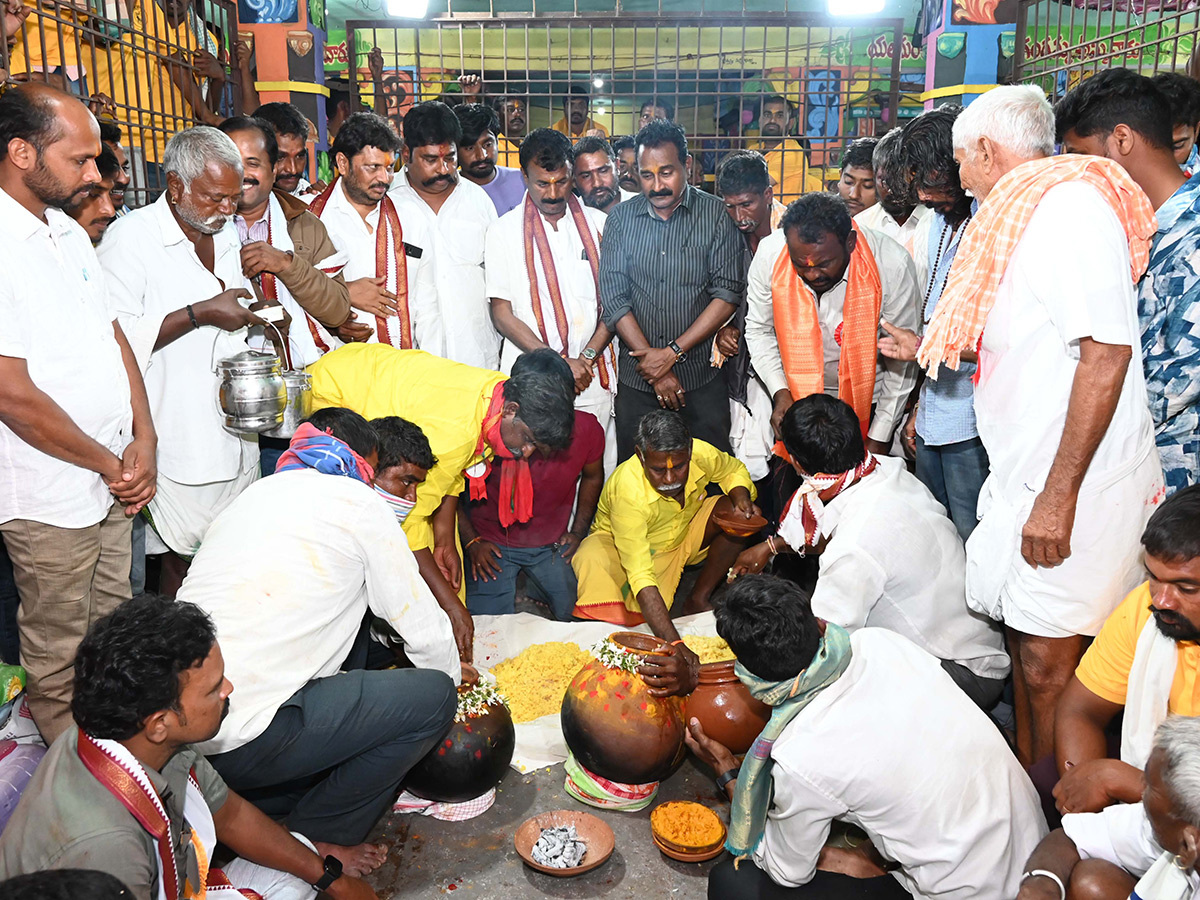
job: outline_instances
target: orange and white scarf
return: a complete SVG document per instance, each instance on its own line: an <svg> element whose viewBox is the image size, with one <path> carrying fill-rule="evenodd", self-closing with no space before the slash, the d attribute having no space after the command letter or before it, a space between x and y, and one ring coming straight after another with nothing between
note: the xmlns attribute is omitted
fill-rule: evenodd
<svg viewBox="0 0 1200 900"><path fill-rule="evenodd" d="M856 223L852 226L858 238L848 264L842 325L838 329L838 339L841 349L838 367L838 396L855 410L865 437L869 422L877 369L877 338L882 298L882 283L877 263L864 232ZM774 323L785 374L793 401L825 391L823 342L816 295L798 275L785 244L773 268L771 290Z"/></svg>
<svg viewBox="0 0 1200 900"><path fill-rule="evenodd" d="M385 194L378 207L379 217L376 226L376 277L385 279L385 289L396 297L397 314L389 317L375 316L376 330L379 342L401 349L415 349L408 293L407 259L402 229L397 210L390 196ZM335 189L342 190L336 177L331 185L310 203L309 210L321 217Z"/></svg>
<svg viewBox="0 0 1200 900"><path fill-rule="evenodd" d="M1132 282L1138 282L1148 265L1150 243L1157 229L1154 210L1147 196L1118 163L1105 158L1079 155L1063 155L1025 162L1005 174L988 193L961 240L947 282L918 351L918 362L936 379L940 362L957 370L962 351L977 351L1001 282L1018 243L1039 203L1048 190L1062 183L1080 181L1095 187L1109 204L1124 228L1129 245Z"/></svg>
<svg viewBox="0 0 1200 900"><path fill-rule="evenodd" d="M486 456L488 448L501 460L500 495L497 502L499 522L502 528L509 528L514 522L527 523L532 516L534 491L530 467L526 459L516 457L504 443L501 433L504 401L503 381L494 386L473 457L480 460L463 472L469 484L469 497L473 502L487 499L486 481L491 471L492 459Z"/></svg>
<svg viewBox="0 0 1200 900"><path fill-rule="evenodd" d="M862 462L850 470L834 475L823 473L805 476L803 484L792 496L785 507L777 534L801 555L817 547L822 539L828 537L832 529L827 526L825 506L819 495L833 489L832 499L874 471L879 461L869 451Z"/></svg>
<svg viewBox="0 0 1200 900"><path fill-rule="evenodd" d="M558 276L540 212L526 193L523 209L523 244L526 272L529 284L531 305L539 336L548 346L565 357L577 358L593 335L570 335L569 321L564 305ZM591 269L595 288L597 320L601 317L600 297L598 277L600 233L595 230L579 201L572 193L566 198L571 220L578 233ZM596 373L603 389L616 391L616 362L611 341L596 361ZM547 322L553 323L553 328L548 328Z"/></svg>
<svg viewBox="0 0 1200 900"><path fill-rule="evenodd" d="M189 772L184 801L184 819L190 830L190 850L194 854L195 870L186 859L182 880L170 831L170 821L162 802L142 765L126 747L117 741L93 738L81 731L78 736L77 754L85 767L111 794L118 799L155 841L157 846L158 900L263 900L255 891L236 889L219 869L209 868L217 841L214 820L193 773Z"/></svg>

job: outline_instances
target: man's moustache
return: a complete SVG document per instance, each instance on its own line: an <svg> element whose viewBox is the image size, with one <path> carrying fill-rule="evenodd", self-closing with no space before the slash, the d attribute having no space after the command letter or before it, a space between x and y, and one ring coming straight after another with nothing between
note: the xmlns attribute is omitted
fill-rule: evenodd
<svg viewBox="0 0 1200 900"><path fill-rule="evenodd" d="M667 190L665 191L650 192L648 196L652 198L664 198L671 197L674 192Z"/></svg>
<svg viewBox="0 0 1200 900"><path fill-rule="evenodd" d="M452 175L441 175L433 178L424 180L422 185L428 187L441 182L449 182L453 180Z"/></svg>
<svg viewBox="0 0 1200 900"><path fill-rule="evenodd" d="M369 189L370 190L382 189L386 191L390 186L390 182L380 182L371 185Z"/></svg>

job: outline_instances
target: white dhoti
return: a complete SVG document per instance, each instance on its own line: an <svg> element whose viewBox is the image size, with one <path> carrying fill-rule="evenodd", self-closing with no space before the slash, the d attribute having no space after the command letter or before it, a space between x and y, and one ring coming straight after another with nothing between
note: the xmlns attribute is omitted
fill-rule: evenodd
<svg viewBox="0 0 1200 900"><path fill-rule="evenodd" d="M575 409L594 415L604 430L605 446L603 461L605 478L611 475L617 464L617 453L615 427L614 392L602 386L598 378L594 378L588 388L575 398Z"/></svg>
<svg viewBox="0 0 1200 900"><path fill-rule="evenodd" d="M768 476L775 438L771 423L773 405L770 397L757 377L751 376L748 382L746 406L730 399L731 421L730 442L734 456L745 465L752 479L757 482Z"/></svg>
<svg viewBox="0 0 1200 900"><path fill-rule="evenodd" d="M317 891L309 884L302 879L287 873L238 858L222 867L223 873L233 886L240 891L252 891L267 900L313 900L317 895ZM316 853L316 847L303 835L293 832L293 836Z"/></svg>
<svg viewBox="0 0 1200 900"><path fill-rule="evenodd" d="M1026 484L1017 497L1001 497L993 474L985 483L979 500L980 521L967 543L967 605L1022 633L1052 638L1097 634L1109 614L1143 578L1140 539L1148 518L1165 494L1157 450L1151 442L1127 465L1095 480L1085 479L1078 502L1070 541L1071 556L1054 568L1032 568L1021 555L1022 532L1038 492Z"/></svg>
<svg viewBox="0 0 1200 900"><path fill-rule="evenodd" d="M171 551L184 558L190 558L195 555L210 524L227 507L251 484L260 477L258 448L256 438L244 438L238 474L230 480L198 484L184 484L173 480L159 472L155 497L147 507L151 528L146 531L146 555L155 555Z"/></svg>

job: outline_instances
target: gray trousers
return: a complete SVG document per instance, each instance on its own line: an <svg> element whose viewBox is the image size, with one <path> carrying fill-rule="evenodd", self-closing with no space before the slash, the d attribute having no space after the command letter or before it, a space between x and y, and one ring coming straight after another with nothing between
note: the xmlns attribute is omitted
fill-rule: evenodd
<svg viewBox="0 0 1200 900"><path fill-rule="evenodd" d="M420 668L378 671L357 670L310 681L283 704L264 733L239 748L209 757L210 762L230 787L273 817L284 819L286 827L315 841L351 845L363 842L381 817L389 810L407 773L445 733L454 719L457 701L455 685L445 673Z"/></svg>

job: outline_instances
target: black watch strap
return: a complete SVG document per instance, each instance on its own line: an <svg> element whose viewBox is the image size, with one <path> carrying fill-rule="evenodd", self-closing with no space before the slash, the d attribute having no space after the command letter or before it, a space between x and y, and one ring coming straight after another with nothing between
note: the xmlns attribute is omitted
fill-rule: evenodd
<svg viewBox="0 0 1200 900"><path fill-rule="evenodd" d="M719 791L724 792L727 785L732 781L737 779L740 771L740 767L735 767L726 771L716 778L716 785Z"/></svg>
<svg viewBox="0 0 1200 900"><path fill-rule="evenodd" d="M676 341L672 341L668 343L668 348L672 350L676 355L676 359L679 363L686 359L686 354L680 347Z"/></svg>
<svg viewBox="0 0 1200 900"><path fill-rule="evenodd" d="M331 855L324 857L324 873L320 879L312 885L318 892L326 890L343 874L343 867L341 861Z"/></svg>

